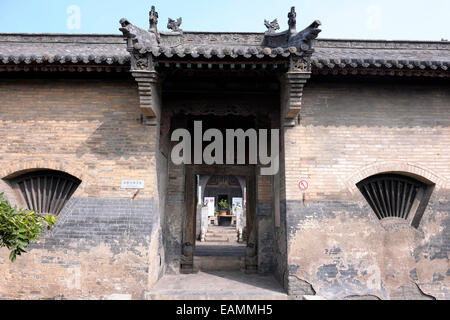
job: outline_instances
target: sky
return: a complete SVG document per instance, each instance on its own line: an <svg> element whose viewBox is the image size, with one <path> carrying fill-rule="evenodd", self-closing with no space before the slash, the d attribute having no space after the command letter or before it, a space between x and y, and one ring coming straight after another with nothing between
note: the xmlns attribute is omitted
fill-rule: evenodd
<svg viewBox="0 0 450 320"><path fill-rule="evenodd" d="M144 29L148 29L148 15L151 5L155 5L159 15L159 30L166 30L167 21L169 17L173 19L183 18L182 29L188 31L265 32L264 19L272 21L277 17L282 31L287 29L287 15L292 5L296 7L297 15L297 30L301 30L315 20L320 20L322 24L320 38L371 39L400 40L438 40L450 38L450 0L266 0L0 0L0 33L68 33L119 34L119 19L124 18Z"/></svg>

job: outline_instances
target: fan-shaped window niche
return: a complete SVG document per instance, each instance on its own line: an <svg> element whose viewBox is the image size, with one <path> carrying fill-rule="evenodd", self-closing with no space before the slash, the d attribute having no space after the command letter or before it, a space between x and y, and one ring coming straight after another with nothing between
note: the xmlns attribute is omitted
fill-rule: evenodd
<svg viewBox="0 0 450 320"><path fill-rule="evenodd" d="M397 174L379 174L368 178L358 183L357 186L379 219L389 218L391 217L404 219L410 221L413 226L417 228L427 204L433 188L430 185L408 176Z"/></svg>
<svg viewBox="0 0 450 320"><path fill-rule="evenodd" d="M73 176L63 172L50 170L43 170L30 172L11 179L11 182L16 185L21 194L28 209L41 213L49 213L54 215L58 215L66 203L77 189L81 182L82 181Z"/></svg>

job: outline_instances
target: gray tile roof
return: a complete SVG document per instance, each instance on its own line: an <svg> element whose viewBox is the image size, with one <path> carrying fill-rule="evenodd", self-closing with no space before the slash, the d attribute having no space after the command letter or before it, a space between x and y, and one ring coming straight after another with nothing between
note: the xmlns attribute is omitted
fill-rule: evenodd
<svg viewBox="0 0 450 320"><path fill-rule="evenodd" d="M126 46L122 36L112 35L83 35L43 34L22 34L18 35L10 34L0 34L0 63L6 64L33 63L71 63L98 64L102 63L113 64L126 64L130 62L129 54L126 50Z"/></svg>
<svg viewBox="0 0 450 320"><path fill-rule="evenodd" d="M443 41L439 42L409 41L387 41L365 40L343 40L321 39L316 42L315 47L315 52L312 58L313 65L317 68L353 67L362 67L410 69L415 68L447 71L450 63L450 42Z"/></svg>
<svg viewBox="0 0 450 320"><path fill-rule="evenodd" d="M437 42L405 41L319 39L314 41L315 52L312 57L313 69L366 68L435 70L447 73L450 62L450 42L443 41ZM126 45L122 35L98 35L38 34L0 34L0 65L29 64L61 64L68 63L114 65L129 65L130 57L126 49ZM224 33L184 32L182 41L169 35L161 34L161 46L153 53L157 56L170 57L182 57L189 56L195 58L197 54L207 58L234 58L240 56L245 58L284 57L290 54L284 49L273 48L269 51L260 44L265 35L261 33Z"/></svg>

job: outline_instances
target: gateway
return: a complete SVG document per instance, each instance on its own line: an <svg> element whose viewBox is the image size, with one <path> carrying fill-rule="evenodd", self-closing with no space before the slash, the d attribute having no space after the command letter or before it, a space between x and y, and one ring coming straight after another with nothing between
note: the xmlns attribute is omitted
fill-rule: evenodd
<svg viewBox="0 0 450 320"><path fill-rule="evenodd" d="M224 157L224 140L222 131L215 129L209 129L203 134L202 125L202 121L194 121L194 164L200 165L204 163L208 165L220 164L234 165L237 158L237 164L258 164L258 160L260 165L268 165L270 166L261 168L261 175L276 175L279 170L279 129L271 129L270 147L271 151L270 156L268 154L268 129L259 129L258 132L254 129L249 129L245 131L241 129L226 129L226 143L225 160ZM177 165L186 164L192 164L192 148L191 135L189 131L185 129L177 129L172 133L171 142L180 142L172 148L171 158L173 163ZM246 142L247 138L249 143L248 156L248 163L246 163ZM207 147L202 151L203 142L211 142ZM237 153L235 158L235 140L237 140Z"/></svg>

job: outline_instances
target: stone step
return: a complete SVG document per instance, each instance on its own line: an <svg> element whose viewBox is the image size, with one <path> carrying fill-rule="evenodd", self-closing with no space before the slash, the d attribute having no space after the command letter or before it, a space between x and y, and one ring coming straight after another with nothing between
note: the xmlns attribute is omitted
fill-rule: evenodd
<svg viewBox="0 0 450 320"><path fill-rule="evenodd" d="M205 242L237 242L237 238L233 238L219 237L205 237Z"/></svg>
<svg viewBox="0 0 450 320"><path fill-rule="evenodd" d="M208 231L225 232L237 232L236 228L219 227L213 226L209 226L208 229Z"/></svg>
<svg viewBox="0 0 450 320"><path fill-rule="evenodd" d="M225 238L205 238L205 242L207 243L211 242L220 243L229 243L233 241L234 240L232 240Z"/></svg>
<svg viewBox="0 0 450 320"><path fill-rule="evenodd" d="M221 235L232 236L236 236L237 238L237 233L233 232L220 233L216 232L207 232L206 235L215 235L219 236Z"/></svg>
<svg viewBox="0 0 450 320"><path fill-rule="evenodd" d="M206 242L196 245L194 252L194 256L208 256L215 257L219 256L224 257L228 256L239 257L244 257L246 253L246 246L242 244L232 243L204 243Z"/></svg>
<svg viewBox="0 0 450 320"><path fill-rule="evenodd" d="M236 237L237 239L237 234L233 233L208 233L204 236L208 236L223 237Z"/></svg>
<svg viewBox="0 0 450 320"><path fill-rule="evenodd" d="M222 226L210 225L208 226L210 229L223 230L234 230L237 228L234 226L227 226L229 227Z"/></svg>
<svg viewBox="0 0 450 320"><path fill-rule="evenodd" d="M245 268L245 257L225 256L194 256L194 261L193 268L195 272L202 271L204 272L209 271L243 271Z"/></svg>
<svg viewBox="0 0 450 320"><path fill-rule="evenodd" d="M237 241L238 237L234 235L207 235L206 234L205 239L230 239L234 241Z"/></svg>
<svg viewBox="0 0 450 320"><path fill-rule="evenodd" d="M237 234L237 231L221 231L211 230L207 230L207 233L220 234Z"/></svg>
<svg viewBox="0 0 450 320"><path fill-rule="evenodd" d="M207 233L220 234L237 234L237 231L235 230L226 230L222 231L212 230L207 230Z"/></svg>
<svg viewBox="0 0 450 320"><path fill-rule="evenodd" d="M206 234L205 237L209 237L222 238L236 238L237 240L237 235L233 234Z"/></svg>
<svg viewBox="0 0 450 320"><path fill-rule="evenodd" d="M232 241L225 244L222 242L206 241L200 242L202 241L197 241L196 244L197 247L206 246L222 246L233 247L237 246L238 247L242 247L240 246L246 247L246 243L241 241L242 242Z"/></svg>

